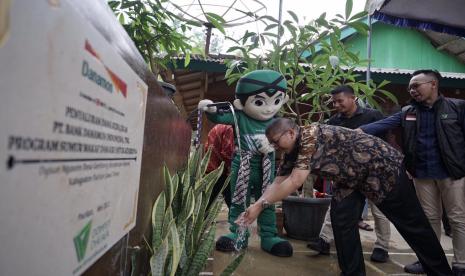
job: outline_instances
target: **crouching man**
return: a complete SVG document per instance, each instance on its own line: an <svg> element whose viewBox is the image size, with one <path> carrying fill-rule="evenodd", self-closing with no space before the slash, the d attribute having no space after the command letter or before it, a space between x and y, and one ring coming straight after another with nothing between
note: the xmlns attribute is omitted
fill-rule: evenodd
<svg viewBox="0 0 465 276"><path fill-rule="evenodd" d="M343 275L365 275L365 271L361 243L357 225L361 211L364 205L364 196L373 202L394 225L416 254L428 275L453 275L441 246L423 211L417 198L411 180L406 176L402 154L381 139L353 130L341 127L325 125L315 123L304 127L297 126L293 120L286 118L278 118L266 128L266 135L270 143L286 153L283 163L273 184L266 189L265 193L238 218L237 223L251 224L265 208L289 195L302 185L310 172L328 178L334 182L331 206L331 217L339 265Z"/></svg>

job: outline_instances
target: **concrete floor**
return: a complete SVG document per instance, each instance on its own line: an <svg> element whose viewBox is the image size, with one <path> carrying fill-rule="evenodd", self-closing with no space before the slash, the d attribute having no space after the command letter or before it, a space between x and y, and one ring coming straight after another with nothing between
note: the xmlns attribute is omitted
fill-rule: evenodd
<svg viewBox="0 0 465 276"><path fill-rule="evenodd" d="M293 246L294 254L291 258L282 258L273 256L260 249L258 234L254 233L249 239L249 246L245 257L240 265L233 275L240 276L273 276L277 275L282 276L316 275L320 276L331 275L339 275L339 269L334 245L332 245L330 256L326 256L318 255L313 251L306 247L307 242L293 239L288 239ZM369 259L372 251L372 247L376 237L374 231L366 231L360 230L361 237L365 259L365 263L367 275L413 275L403 272L403 266L416 261L416 256L399 234L395 228L391 225L390 260L386 263L381 264L371 262ZM210 265L213 271L213 275L219 275L234 257L234 253L225 253L214 251ZM217 222L217 237L228 232L227 213L227 208L224 206ZM441 240L442 245L450 262L453 255L451 238L443 234ZM374 227L374 223L369 216L367 222ZM205 273L205 275L212 275L211 273Z"/></svg>

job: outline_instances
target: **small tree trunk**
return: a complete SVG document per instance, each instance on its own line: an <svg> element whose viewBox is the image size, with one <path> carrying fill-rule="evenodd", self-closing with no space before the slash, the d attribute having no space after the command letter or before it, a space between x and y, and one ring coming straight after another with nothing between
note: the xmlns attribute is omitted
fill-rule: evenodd
<svg viewBox="0 0 465 276"><path fill-rule="evenodd" d="M312 174L309 174L305 182L304 182L302 191L304 197L308 197L313 198L314 196L313 190L315 179L316 181L316 176Z"/></svg>

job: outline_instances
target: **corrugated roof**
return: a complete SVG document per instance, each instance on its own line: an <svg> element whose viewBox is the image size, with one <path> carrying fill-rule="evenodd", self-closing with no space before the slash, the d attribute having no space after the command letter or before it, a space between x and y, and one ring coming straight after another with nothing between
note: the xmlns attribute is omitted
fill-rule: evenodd
<svg viewBox="0 0 465 276"><path fill-rule="evenodd" d="M372 67L369 72L376 73L398 74L401 75L411 75L415 70L404 69L394 68L374 68ZM442 77L444 78L457 79L465 79L465 73L447 72L440 72ZM357 67L353 70L356 72L366 72L368 68L364 67Z"/></svg>
<svg viewBox="0 0 465 276"><path fill-rule="evenodd" d="M222 54L210 54L206 57L200 54L191 54L190 57L191 60L208 62L220 64L225 64L226 59L227 60L236 59L240 59L240 57L232 55ZM185 55L181 55L177 56L171 58L174 60L183 60L185 59Z"/></svg>

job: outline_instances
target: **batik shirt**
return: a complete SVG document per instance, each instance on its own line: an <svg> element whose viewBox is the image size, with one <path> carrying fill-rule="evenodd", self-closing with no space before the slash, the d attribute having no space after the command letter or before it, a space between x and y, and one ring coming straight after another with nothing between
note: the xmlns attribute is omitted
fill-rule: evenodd
<svg viewBox="0 0 465 276"><path fill-rule="evenodd" d="M376 204L380 203L392 189L396 182L402 165L403 155L384 141L373 136L342 127L319 124L315 123L301 128L294 150L285 156L278 175L289 175L293 168L309 170L313 173L328 178L333 181L333 195L338 202L356 190L359 191Z"/></svg>
<svg viewBox="0 0 465 276"><path fill-rule="evenodd" d="M234 134L232 126L228 125L218 124L211 129L208 134L207 140L205 144L205 150L211 149L211 153L208 165L207 166L207 172L211 172L220 166L224 160L224 173L230 173L231 163L234 150Z"/></svg>

